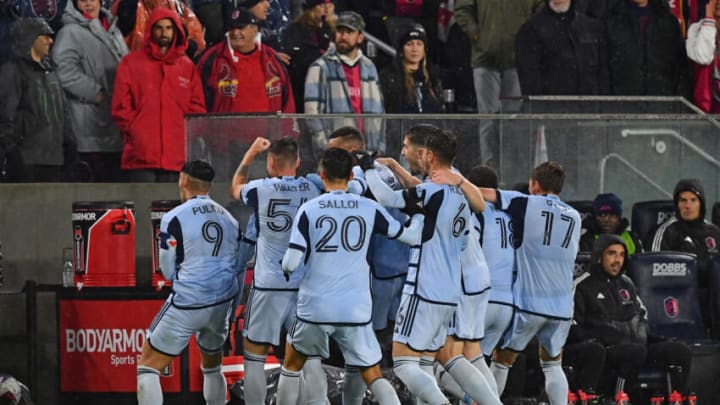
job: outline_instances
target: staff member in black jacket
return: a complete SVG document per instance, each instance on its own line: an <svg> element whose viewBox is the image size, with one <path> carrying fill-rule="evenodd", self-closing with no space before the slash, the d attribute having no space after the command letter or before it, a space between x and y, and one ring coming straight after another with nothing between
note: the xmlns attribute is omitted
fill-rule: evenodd
<svg viewBox="0 0 720 405"><path fill-rule="evenodd" d="M598 370L597 379L602 375L619 377L613 395L617 398L623 396L624 380L635 378L643 366L671 372L671 388L680 392L685 393L692 355L688 346L683 343L672 341L661 341L657 338L648 337L647 312L632 281L625 273L627 262L626 245L621 237L610 234L601 234L593 245L590 271L576 279L575 284L573 325L570 334L569 341L580 342L595 340L606 347L606 357L605 366L609 373ZM612 384L615 380L607 380L604 385Z"/></svg>

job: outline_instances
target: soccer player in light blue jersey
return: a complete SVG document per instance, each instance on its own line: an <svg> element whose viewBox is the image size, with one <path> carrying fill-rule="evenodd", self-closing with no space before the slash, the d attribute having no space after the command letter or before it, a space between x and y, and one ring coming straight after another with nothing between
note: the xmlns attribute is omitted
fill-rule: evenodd
<svg viewBox="0 0 720 405"><path fill-rule="evenodd" d="M394 369L396 374L421 401L434 405L448 402L433 378L432 366L435 355L448 342L452 342L443 352L445 366L466 392L479 402L492 401L492 392L482 376L462 355L462 341L448 340L447 334L462 293L461 280L461 260L467 241L470 223L469 207L461 189L462 181L452 186L426 182L403 192L394 192L380 181L375 170L368 170L365 175L370 189L382 204L391 207L407 207L408 195L416 195L422 198L426 213L422 243L411 250L411 260L403 296L396 320L393 349ZM403 152L411 167L422 174L427 174L440 169L450 170L456 147L454 136L433 126L424 125L411 129L403 141ZM425 137L424 146L415 148L418 156L409 156L408 145L416 146L419 136Z"/></svg>
<svg viewBox="0 0 720 405"><path fill-rule="evenodd" d="M485 319L485 335L482 341L482 352L489 357L510 325L513 313L513 294L512 290L515 255L514 249L510 242L512 231L510 227L510 218L507 213L501 210L494 203L486 202L486 209L481 213L476 213L473 218L480 231L480 241L490 272L491 287L487 315ZM498 178L496 173L492 168L485 166L476 166L471 169L467 176L468 180L478 187L497 189L498 185Z"/></svg>
<svg viewBox="0 0 720 405"><path fill-rule="evenodd" d="M511 239L515 252L516 279L513 288L513 299L516 310L513 317L512 328L504 338L499 349L495 350L491 368L496 378L499 393L503 391L509 369L518 355L535 335L539 339L541 364L545 377L545 388L552 405L567 404L568 392L568 383L561 366L562 350L569 331L573 307L572 273L579 244L581 219L577 211L559 199L565 176L564 168L556 162L545 162L536 167L530 176L529 185L530 195L504 190L482 189L485 199L495 204L510 216L512 233Z"/></svg>
<svg viewBox="0 0 720 405"><path fill-rule="evenodd" d="M185 163L180 173L178 183L182 204L167 213L161 221L160 265L164 276L173 282L172 292L151 325L137 368L137 390L138 401L140 405L161 404L163 400L160 378L160 371L169 365L173 358L181 354L193 333L196 337L201 354L201 365L204 378L204 397L208 405L224 405L227 390L225 378L221 371L222 347L227 337L233 300L239 292L238 273L244 269L239 262L238 244L241 236L238 224L228 211L207 196L215 173L207 162L195 160Z"/></svg>
<svg viewBox="0 0 720 405"><path fill-rule="evenodd" d="M320 195L320 190L304 177L295 177L300 162L297 142L290 138L281 138L271 142L267 139L259 137L253 143L243 158L233 178L231 189L232 198L242 198L242 202L253 209L255 219L256 253L253 284L245 308L244 338L245 402L249 405L265 405L267 383L264 366L270 345L279 345L283 328L287 331L294 320L298 288L302 274L301 270L287 280L280 267L280 262L287 248L293 219L303 203ZM324 403L326 399L326 381L319 358L314 358L305 369L309 403ZM247 174L256 156L268 151L267 164L268 178L247 181Z"/></svg>
<svg viewBox="0 0 720 405"><path fill-rule="evenodd" d="M288 344L279 382L277 402L282 405L297 403L300 372L308 356L329 356L328 338L332 337L340 347L347 364L360 368L363 379L380 404L400 404L397 396L389 382L383 378L378 364L382 355L371 326L371 314L370 273L368 261L368 249L371 236L376 232L412 245L419 243L423 215L415 215L406 229L375 201L346 192L348 180L352 178L353 157L346 150L331 148L322 155L320 175L327 193L303 205L295 217L289 247L282 261L282 269L291 274L302 265L306 266L298 293L297 318L288 336Z"/></svg>

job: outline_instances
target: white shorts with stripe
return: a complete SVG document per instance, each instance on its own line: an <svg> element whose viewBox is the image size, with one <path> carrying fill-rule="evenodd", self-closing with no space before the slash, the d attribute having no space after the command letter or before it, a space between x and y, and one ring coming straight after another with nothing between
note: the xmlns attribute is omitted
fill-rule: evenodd
<svg viewBox="0 0 720 405"><path fill-rule="evenodd" d="M532 338L537 336L540 346L553 358L559 356L565 344L570 328L571 320L556 319L517 311L514 314L510 332L505 337L502 346L503 349L508 349L518 352L523 351Z"/></svg>
<svg viewBox="0 0 720 405"><path fill-rule="evenodd" d="M394 341L405 344L411 349L419 352L426 351L438 351L444 344L447 336L448 326L452 321L456 306L437 304L422 300L418 295L403 293L397 315L393 337Z"/></svg>
<svg viewBox="0 0 720 405"><path fill-rule="evenodd" d="M338 345L344 357L346 366L362 368L367 368L378 364L382 358L382 353L371 324L359 325L349 325L315 324L296 319L288 334L288 341L295 350L307 356L319 356L325 358L329 358L329 338L333 339Z"/></svg>
<svg viewBox="0 0 720 405"><path fill-rule="evenodd" d="M171 356L178 356L187 345L191 336L195 334L198 345L202 352L212 354L220 352L227 337L229 329L229 320L232 310L232 300L207 307L196 309L181 309L171 304L172 294L167 300L151 324L148 340L152 348L161 353Z"/></svg>
<svg viewBox="0 0 720 405"><path fill-rule="evenodd" d="M485 327L485 320L490 290L488 289L481 293L472 295L463 294L460 298L460 302L456 309L448 330L448 334L462 340L476 341L480 340L484 337Z"/></svg>
<svg viewBox="0 0 720 405"><path fill-rule="evenodd" d="M245 309L245 322L243 332L243 336L253 343L260 344L279 345L282 327L289 330L295 318L298 291L289 290L260 290L253 287L250 292Z"/></svg>

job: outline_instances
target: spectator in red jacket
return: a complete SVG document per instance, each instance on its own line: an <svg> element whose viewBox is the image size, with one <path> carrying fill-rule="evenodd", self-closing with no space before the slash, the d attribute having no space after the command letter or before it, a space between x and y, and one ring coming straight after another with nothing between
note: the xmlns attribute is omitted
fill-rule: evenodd
<svg viewBox="0 0 720 405"><path fill-rule="evenodd" d="M117 70L115 86L112 102L112 116L123 134L124 142L121 165L128 181L145 182L177 181L178 174L185 161L185 133L184 114L206 112L200 77L192 62L185 54L188 43L179 18L175 12L164 8L157 8L152 12L144 38L144 47L127 55L121 62Z"/></svg>
<svg viewBox="0 0 720 405"><path fill-rule="evenodd" d="M198 63L204 89L206 104L211 112L271 112L295 113L295 105L288 73L274 50L265 44L259 45L254 41L258 30L258 19L246 9L239 8L230 11L226 17L226 40L217 44L208 50Z"/></svg>

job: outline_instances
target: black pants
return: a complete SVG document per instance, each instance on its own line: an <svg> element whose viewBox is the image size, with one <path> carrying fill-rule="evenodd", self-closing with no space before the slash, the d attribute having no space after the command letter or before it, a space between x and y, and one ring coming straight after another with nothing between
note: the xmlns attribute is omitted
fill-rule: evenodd
<svg viewBox="0 0 720 405"><path fill-rule="evenodd" d="M575 391L579 390L595 392L598 390L604 367L606 356L606 350L604 346L599 343L592 341L570 344L565 347L563 351L563 366L568 366L572 367L572 372L568 376L569 387L571 391Z"/></svg>
<svg viewBox="0 0 720 405"><path fill-rule="evenodd" d="M688 375L691 364L692 352L686 344L679 342L661 342L645 345L629 343L607 347L606 367L609 371L608 377L617 376L622 377L629 381L634 380L642 368L647 368L664 372L672 370L670 377L672 388L682 392L686 392ZM615 381L606 381L606 386L614 386Z"/></svg>

